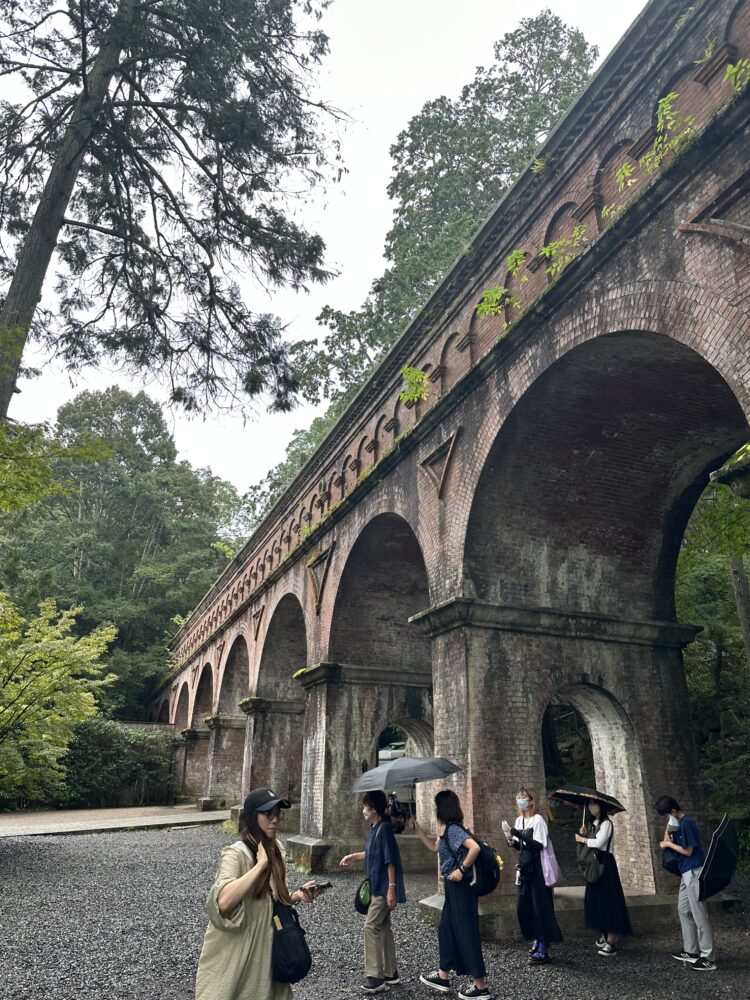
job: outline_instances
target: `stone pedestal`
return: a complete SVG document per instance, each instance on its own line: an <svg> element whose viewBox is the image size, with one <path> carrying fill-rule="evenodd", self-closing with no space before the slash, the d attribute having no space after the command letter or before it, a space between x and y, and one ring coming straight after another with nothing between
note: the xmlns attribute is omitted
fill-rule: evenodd
<svg viewBox="0 0 750 1000"><path fill-rule="evenodd" d="M225 808L238 800L242 793L242 772L245 746L246 722L243 716L216 715L210 718L207 723L210 731L209 758L209 794L218 807Z"/></svg>
<svg viewBox="0 0 750 1000"><path fill-rule="evenodd" d="M695 629L671 623L636 621L548 609L501 607L461 598L413 618L432 637L435 702L435 752L459 763L464 769L451 780L462 798L467 824L496 847L512 873L516 859L502 834L501 821L515 819L515 791L522 785L536 788L544 808L545 780L541 738L543 713L553 696L560 695L576 707L585 720L591 737L597 786L621 800L628 810L615 818L615 849L624 887L640 895L668 891L670 875L662 873L660 843L665 823L653 811L653 801L666 791L698 817L704 814L690 730L681 648L694 637ZM514 892L513 879L505 876L500 893Z"/></svg>
<svg viewBox="0 0 750 1000"><path fill-rule="evenodd" d="M180 786L177 793L192 800L206 796L209 783L209 757L210 733L208 729L204 730L186 729L183 733L184 740L183 763Z"/></svg>
<svg viewBox="0 0 750 1000"><path fill-rule="evenodd" d="M255 697L244 699L240 706L247 716L242 782L242 794L243 798L254 787L271 787L278 795L298 802L301 794L301 780L304 702L301 698L277 700Z"/></svg>

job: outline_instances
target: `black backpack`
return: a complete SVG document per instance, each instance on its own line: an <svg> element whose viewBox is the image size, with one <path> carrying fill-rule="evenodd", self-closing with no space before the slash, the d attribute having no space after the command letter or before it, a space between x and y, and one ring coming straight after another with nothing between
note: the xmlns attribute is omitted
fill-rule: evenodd
<svg viewBox="0 0 750 1000"><path fill-rule="evenodd" d="M501 873L497 852L487 843L481 840L464 827L460 826L465 833L479 845L480 851L472 867L469 886L476 896L484 896L493 892L497 887L500 881ZM458 863L457 853L451 849L449 842L446 837L445 842L454 859Z"/></svg>

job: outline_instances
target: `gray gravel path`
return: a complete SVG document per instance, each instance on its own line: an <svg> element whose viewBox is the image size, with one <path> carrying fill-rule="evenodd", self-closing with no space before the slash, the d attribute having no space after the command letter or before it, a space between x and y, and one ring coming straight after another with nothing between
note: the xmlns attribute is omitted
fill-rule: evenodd
<svg viewBox="0 0 750 1000"><path fill-rule="evenodd" d="M0 997L13 1000L189 1000L206 921L204 903L221 847L234 838L215 828L0 840ZM528 967L523 946L487 944L485 952L492 985L499 1000L538 1000L542 998L616 1000L711 1000L749 997L750 937L746 915L737 916L718 929L720 971L702 974L692 972L670 959L668 950L678 944L677 914L663 941L631 941L614 960L599 959L590 945L566 944L557 949L554 964L543 968ZM316 963L309 977L296 988L295 1000L324 1000L364 996L356 989L362 977L362 918L354 913L351 901L358 874L344 873L333 875L334 888L312 906L301 908ZM428 1000L438 996L416 982L419 973L436 966L436 933L416 920L416 901L434 890L434 878L423 875L406 880L411 902L398 910L394 920L403 985L390 991L393 1000Z"/></svg>

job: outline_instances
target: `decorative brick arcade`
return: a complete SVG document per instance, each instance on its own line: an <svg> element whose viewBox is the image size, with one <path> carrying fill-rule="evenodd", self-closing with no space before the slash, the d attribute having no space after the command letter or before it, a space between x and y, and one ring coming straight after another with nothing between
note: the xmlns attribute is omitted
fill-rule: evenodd
<svg viewBox="0 0 750 1000"><path fill-rule="evenodd" d="M178 778L184 793L230 801L266 781L300 803L300 834L289 848L319 868L361 837L359 807L349 789L364 765L373 766L379 733L391 722L405 728L415 752L446 754L464 767L455 780L471 827L501 847L500 818L512 816L514 791L521 782L544 788L541 723L549 700L560 694L582 714L591 736L597 784L625 802L615 846L625 886L656 898L667 889L658 844L662 831L650 803L667 790L701 815L703 807L688 719L682 651L695 632L674 617L674 574L679 545L691 511L709 477L748 437L750 383L750 98L725 79L726 66L750 57L750 0L652 0L538 154L544 169L524 173L255 534L202 601L174 642L174 677L152 709L182 731ZM640 159L655 149L657 101L668 95L690 131L686 142L649 175ZM429 372L429 396L415 407L400 403L401 369L407 364ZM489 287L500 285L520 298L504 315L477 317L476 307ZM554 240L573 250L561 274L550 273L538 250ZM508 255L526 250L522 271L509 273ZM632 183L618 189L625 162L633 167ZM429 827L429 792L417 804Z"/></svg>

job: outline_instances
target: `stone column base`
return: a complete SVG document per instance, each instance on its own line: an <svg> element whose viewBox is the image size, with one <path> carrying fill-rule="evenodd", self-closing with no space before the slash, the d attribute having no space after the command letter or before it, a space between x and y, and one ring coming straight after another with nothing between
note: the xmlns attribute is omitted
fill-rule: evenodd
<svg viewBox="0 0 750 1000"><path fill-rule="evenodd" d="M340 858L349 853L361 852L364 848L364 836L331 840L300 835L286 836L282 831L289 861L314 873L338 870ZM404 873L436 873L436 855L426 849L416 835L403 834L396 837L400 851Z"/></svg>
<svg viewBox="0 0 750 1000"><path fill-rule="evenodd" d="M679 940L679 925L676 894L642 895L626 892L626 899L634 936L662 934L670 927ZM516 911L515 896L494 894L479 900L479 922L482 939L497 941L521 940ZM565 940L593 939L595 933L585 927L583 910L585 890L583 886L559 888L555 890L555 912ZM437 893L420 901L418 905L419 918L434 927L439 921L444 901L443 893ZM720 893L708 901L712 920L734 910L739 900L727 893Z"/></svg>

